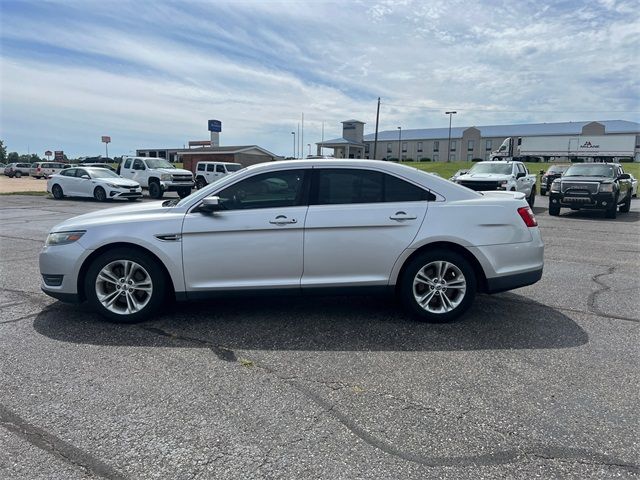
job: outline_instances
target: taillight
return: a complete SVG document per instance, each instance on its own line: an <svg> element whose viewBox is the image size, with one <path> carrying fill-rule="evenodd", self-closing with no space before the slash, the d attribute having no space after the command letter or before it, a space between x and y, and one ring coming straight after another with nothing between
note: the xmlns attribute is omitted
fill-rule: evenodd
<svg viewBox="0 0 640 480"><path fill-rule="evenodd" d="M521 207L517 210L519 215L520 215L527 227L537 227L538 225L537 221L533 212L529 206Z"/></svg>

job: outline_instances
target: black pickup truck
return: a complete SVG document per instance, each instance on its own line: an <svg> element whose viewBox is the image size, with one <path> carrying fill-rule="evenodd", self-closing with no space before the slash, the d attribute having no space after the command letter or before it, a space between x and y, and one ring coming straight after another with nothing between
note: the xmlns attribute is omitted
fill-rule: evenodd
<svg viewBox="0 0 640 480"><path fill-rule="evenodd" d="M607 163L584 163L571 165L561 177L553 181L550 188L549 214L553 216L559 215L561 208L569 208L573 210L586 209L603 209L607 218L615 218L619 205L619 211L623 213L629 212L632 198L632 186L631 177L625 173L619 164Z"/></svg>

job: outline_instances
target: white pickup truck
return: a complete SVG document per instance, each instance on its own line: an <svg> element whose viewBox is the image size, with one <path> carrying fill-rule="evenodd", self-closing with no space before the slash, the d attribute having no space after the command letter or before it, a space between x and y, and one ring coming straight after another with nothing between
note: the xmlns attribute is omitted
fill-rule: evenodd
<svg viewBox="0 0 640 480"><path fill-rule="evenodd" d="M141 157L126 157L125 155L122 159L119 175L125 178L137 181L142 187L148 189L150 198L161 199L165 191L176 191L181 198L188 196L194 186L193 174L188 170L178 169L172 164L166 160L161 158Z"/></svg>
<svg viewBox="0 0 640 480"><path fill-rule="evenodd" d="M530 173L524 163L516 161L487 161L476 163L467 173L456 178L455 182L476 191L494 191L499 190L523 192L530 206L533 207L535 201L536 191L537 176Z"/></svg>

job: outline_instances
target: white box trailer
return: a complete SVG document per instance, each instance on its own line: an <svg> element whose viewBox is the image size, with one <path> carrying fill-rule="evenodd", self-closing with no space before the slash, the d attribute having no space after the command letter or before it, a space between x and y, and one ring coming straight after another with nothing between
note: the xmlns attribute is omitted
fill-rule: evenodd
<svg viewBox="0 0 640 480"><path fill-rule="evenodd" d="M611 135L587 136L583 135L565 136L555 136L521 137L516 140L510 137L505 140L499 149L492 153L492 159L504 159L510 157L540 157L544 158L555 157L577 157L610 160L614 158L631 157L636 161L640 161L640 152L638 146L640 142L639 136L631 135Z"/></svg>

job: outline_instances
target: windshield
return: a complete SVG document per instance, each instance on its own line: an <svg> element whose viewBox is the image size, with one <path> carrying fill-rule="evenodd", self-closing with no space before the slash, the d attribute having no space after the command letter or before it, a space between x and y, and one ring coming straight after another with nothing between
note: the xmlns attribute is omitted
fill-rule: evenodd
<svg viewBox="0 0 640 480"><path fill-rule="evenodd" d="M595 177L615 177L615 169L613 166L604 164L578 164L570 166L564 174L564 176L572 176Z"/></svg>
<svg viewBox="0 0 640 480"><path fill-rule="evenodd" d="M227 165L226 166L226 170L229 172L235 172L242 169L243 168L242 165L236 164L229 164Z"/></svg>
<svg viewBox="0 0 640 480"><path fill-rule="evenodd" d="M93 178L122 178L114 172L105 168L95 168L90 170L90 176Z"/></svg>
<svg viewBox="0 0 640 480"><path fill-rule="evenodd" d="M223 181L226 182L230 179L235 177L240 172L245 170L246 168L240 166L240 169L228 175L219 177L215 180L210 183L202 189L194 191L192 194L178 201L178 199L165 201L162 205L166 207L173 206L182 206L187 204L195 198L195 196L200 196L204 190L210 193L215 190L217 184Z"/></svg>
<svg viewBox="0 0 640 480"><path fill-rule="evenodd" d="M557 166L552 166L548 168L547 174L556 174L563 173L569 167L565 166L559 166L555 165Z"/></svg>
<svg viewBox="0 0 640 480"><path fill-rule="evenodd" d="M146 162L149 168L153 169L162 168L171 169L175 169L176 167L165 159L157 158L147 158Z"/></svg>
<svg viewBox="0 0 640 480"><path fill-rule="evenodd" d="M469 174L493 174L510 175L512 172L512 168L511 164L499 163L479 163L474 165L469 172Z"/></svg>

